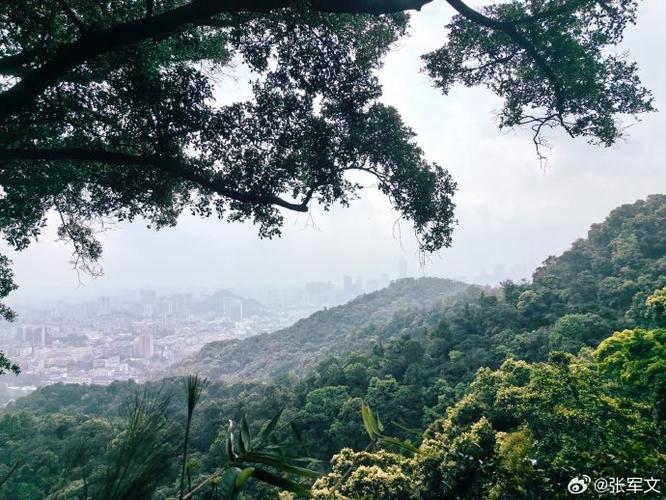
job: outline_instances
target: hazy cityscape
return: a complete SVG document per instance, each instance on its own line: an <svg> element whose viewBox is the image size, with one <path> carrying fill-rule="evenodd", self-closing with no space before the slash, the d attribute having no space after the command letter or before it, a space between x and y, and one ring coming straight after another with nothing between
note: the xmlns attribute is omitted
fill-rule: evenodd
<svg viewBox="0 0 666 500"><path fill-rule="evenodd" d="M0 323L0 334L6 354L21 366L21 375L0 374L0 405L4 405L43 386L56 383L108 385L116 380L132 380L140 382L168 375L168 367L196 352L207 342L246 337L284 328L320 309L341 304L357 296L388 286L392 279L406 277L412 274L406 260L401 257L393 274L386 273L366 279L360 276L343 275L338 281L309 281L298 287L270 287L252 290L250 297L222 288L211 293L185 291L174 293L148 289L99 297L83 302L53 301L41 307L25 307L15 323ZM464 276L453 276L456 280L495 285L506 278L520 279L523 269L516 265L508 271L499 265L492 273L481 273L470 280Z"/></svg>
<svg viewBox="0 0 666 500"><path fill-rule="evenodd" d="M344 276L339 285L328 282L306 282L303 287L265 293L262 302L221 289L209 295L189 293L164 294L149 288L122 296L105 296L83 303L58 303L21 312L20 319L14 323L1 323L0 332L6 353L19 363L22 371L19 376L9 375L0 376L0 404L5 404L44 385L56 383L108 385L115 380L133 380L141 382L164 374L166 368L200 349L205 343L217 340L246 337L283 328L319 309L342 303L356 296L389 285L389 274L365 282L361 279Z"/></svg>

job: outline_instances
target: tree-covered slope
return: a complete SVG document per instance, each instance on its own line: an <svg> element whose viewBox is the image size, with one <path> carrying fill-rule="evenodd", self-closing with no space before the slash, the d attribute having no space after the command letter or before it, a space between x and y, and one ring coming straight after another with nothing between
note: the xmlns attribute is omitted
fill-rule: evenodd
<svg viewBox="0 0 666 500"><path fill-rule="evenodd" d="M531 289L533 293L522 298L521 305L526 312L533 313L535 321L548 323L566 313L594 312L607 319L625 317L627 321L635 321L646 298L654 289L666 286L666 196L659 194L614 209L602 223L592 225L587 238L576 241L569 250L558 257L549 257L534 273Z"/></svg>
<svg viewBox="0 0 666 500"><path fill-rule="evenodd" d="M472 288L429 310L400 314L374 332L376 338L389 340L378 344L370 351L329 358L319 365L295 387L296 406L300 407L304 434L329 453L345 446L361 449L368 444L352 418L358 411L361 398L377 409L389 432L404 439L414 435L404 429L425 429L430 423L446 414L447 409L463 396L480 368L498 369L508 357L535 363L546 362L553 351L577 353L583 348L593 348L616 331L644 327L664 326L654 319L666 302L656 298L666 296L666 292L654 293L666 286L666 196L656 195L613 211L605 221L592 227L587 239L577 241L559 257L551 257L535 272L532 283L506 283L491 292ZM629 257L618 250L628 247L627 242L636 242Z"/></svg>
<svg viewBox="0 0 666 500"><path fill-rule="evenodd" d="M429 308L468 287L463 283L446 279L428 278L396 280L385 289L362 295L343 305L319 311L287 328L274 332L237 340L228 340L206 344L199 352L174 367L175 373L186 373L199 372L214 379L232 382L268 379L290 374L302 375L327 356L357 350L369 349L378 339L376 334L379 329L366 328L370 325L381 325L389 322L396 312Z"/></svg>

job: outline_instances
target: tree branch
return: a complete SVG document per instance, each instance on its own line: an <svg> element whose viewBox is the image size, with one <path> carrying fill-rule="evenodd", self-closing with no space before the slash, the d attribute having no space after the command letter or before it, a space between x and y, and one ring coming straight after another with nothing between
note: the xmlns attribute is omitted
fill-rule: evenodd
<svg viewBox="0 0 666 500"><path fill-rule="evenodd" d="M1 481L0 479L0 488L2 487L4 483L8 480L18 467L20 463L21 462L17 461L5 476Z"/></svg>
<svg viewBox="0 0 666 500"><path fill-rule="evenodd" d="M548 80L555 96L556 105L556 109L558 113L558 119L567 132L568 128L564 122L562 115L564 111L564 98L559 79L546 60L539 52L533 44L523 35L516 30L515 23L511 21L504 21L491 18L471 8L461 0L446 0L460 15L475 23L488 28L502 32L508 36L512 41L532 58L537 66Z"/></svg>
<svg viewBox="0 0 666 500"><path fill-rule="evenodd" d="M561 4L560 6L545 10L532 15L519 18L511 21L512 25L526 24L554 17L558 15L574 11L575 10L586 3L592 3L599 2L599 0L574 0Z"/></svg>
<svg viewBox="0 0 666 500"><path fill-rule="evenodd" d="M56 0L72 23L73 23L81 34L85 34L87 31L87 29L79 17L76 13L66 1L67 0Z"/></svg>
<svg viewBox="0 0 666 500"><path fill-rule="evenodd" d="M292 6L291 0L195 0L189 3L163 13L119 24L105 29L87 32L77 41L63 45L54 51L54 55L39 68L25 72L21 81L0 94L0 120L5 120L29 106L44 90L58 82L66 73L94 57L140 41L168 36L186 26L200 22L222 13L255 12L267 12ZM311 0L311 8L316 11L336 13L353 13L382 14L420 8L433 0Z"/></svg>
<svg viewBox="0 0 666 500"><path fill-rule="evenodd" d="M0 58L0 74L10 76L23 77L29 70L25 67L36 53L32 52L24 52L17 54L6 56Z"/></svg>
<svg viewBox="0 0 666 500"><path fill-rule="evenodd" d="M142 156L125 153L81 148L54 148L52 149L14 149L0 150L0 160L73 161L90 162L124 166L145 166L157 169L177 179L189 182L199 187L213 192L217 194L243 203L267 205L273 205L299 212L307 212L309 208L309 203L319 185L313 185L300 202L291 202L274 195L259 194L248 191L239 191L229 187L228 183L222 179L208 176L194 170L184 161L178 158L157 156Z"/></svg>
<svg viewBox="0 0 666 500"><path fill-rule="evenodd" d="M491 18L470 7L461 0L446 0L448 4L452 6L458 13L467 19L479 25L496 30L504 31L511 26L510 22L503 21Z"/></svg>

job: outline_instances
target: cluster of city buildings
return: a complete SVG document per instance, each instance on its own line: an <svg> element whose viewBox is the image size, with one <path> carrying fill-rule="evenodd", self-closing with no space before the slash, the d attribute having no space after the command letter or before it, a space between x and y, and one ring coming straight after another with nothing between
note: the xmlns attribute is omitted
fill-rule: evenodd
<svg viewBox="0 0 666 500"><path fill-rule="evenodd" d="M256 334L286 326L296 319L288 313L264 309L257 303L222 290L208 297L194 297L190 294L174 294L162 297L152 290L139 292L134 300L100 297L91 302L73 305L62 304L38 310L22 311L16 324L4 323L0 325L0 348L6 356L21 367L21 376L7 375L0 376L0 403L39 386L57 383L99 384L106 385L115 380L133 380L140 382L162 373L170 365L197 351L207 342Z"/></svg>
<svg viewBox="0 0 666 500"><path fill-rule="evenodd" d="M19 321L15 323L0 323L0 348L6 356L22 368L19 377L8 374L0 375L0 405L28 393L37 387L55 383L107 385L116 380L133 380L140 382L169 373L167 368L195 352L208 342L249 336L280 329L321 308L340 304L364 292L370 292L389 284L389 275L382 275L379 279L366 282L345 275L337 286L330 282L309 282L299 289L272 295L274 300L267 305L221 290L211 294L178 293L163 295L154 290L144 290L118 297L99 297L94 300L77 304L64 303L19 312Z"/></svg>

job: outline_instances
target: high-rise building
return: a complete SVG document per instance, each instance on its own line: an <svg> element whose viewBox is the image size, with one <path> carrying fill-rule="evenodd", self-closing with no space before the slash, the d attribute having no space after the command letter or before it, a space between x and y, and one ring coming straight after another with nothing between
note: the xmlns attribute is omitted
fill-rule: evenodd
<svg viewBox="0 0 666 500"><path fill-rule="evenodd" d="M98 315L106 315L110 313L111 312L110 303L110 297L98 297L97 302L97 311Z"/></svg>
<svg viewBox="0 0 666 500"><path fill-rule="evenodd" d="M48 330L46 326L37 326L21 325L14 328L14 338L19 342L32 345L43 345L47 343Z"/></svg>
<svg viewBox="0 0 666 500"><path fill-rule="evenodd" d="M153 336L150 334L143 334L136 337L133 342L132 347L132 356L138 358L143 358L147 359L152 358L154 353Z"/></svg>
<svg viewBox="0 0 666 500"><path fill-rule="evenodd" d="M343 289L345 293L349 293L353 292L353 281L351 276L345 275L343 279Z"/></svg>
<svg viewBox="0 0 666 500"><path fill-rule="evenodd" d="M407 276L407 264L406 260L404 256L401 256L399 262L399 277L400 279L408 277Z"/></svg>
<svg viewBox="0 0 666 500"><path fill-rule="evenodd" d="M357 276L355 282L355 291L358 293L362 293L364 289L364 284L363 277L359 276Z"/></svg>
<svg viewBox="0 0 666 500"><path fill-rule="evenodd" d="M230 321L239 321L243 319L243 302L240 298L233 297L226 295L223 299L223 314L225 318Z"/></svg>
<svg viewBox="0 0 666 500"><path fill-rule="evenodd" d="M156 298L156 294L155 290L150 290L146 289L148 290L142 290L138 293L140 293L140 299L142 303L151 303L155 302Z"/></svg>
<svg viewBox="0 0 666 500"><path fill-rule="evenodd" d="M192 300L192 295L188 293L181 294L176 294L171 297L172 307L174 313L180 315L184 315L190 312L191 308Z"/></svg>
<svg viewBox="0 0 666 500"><path fill-rule="evenodd" d="M321 304L329 302L334 294L335 288L331 282L322 282L315 281L311 282L307 282L305 286L305 298L308 303L313 304Z"/></svg>

